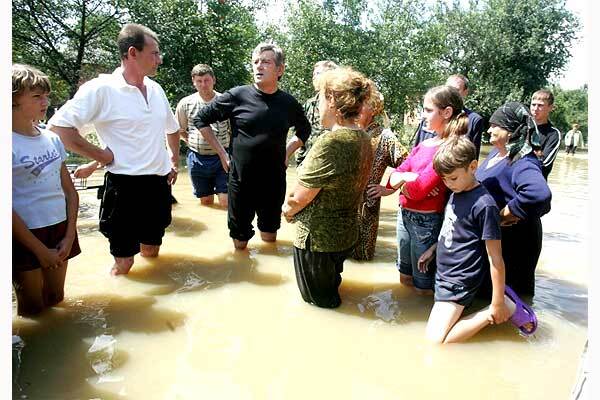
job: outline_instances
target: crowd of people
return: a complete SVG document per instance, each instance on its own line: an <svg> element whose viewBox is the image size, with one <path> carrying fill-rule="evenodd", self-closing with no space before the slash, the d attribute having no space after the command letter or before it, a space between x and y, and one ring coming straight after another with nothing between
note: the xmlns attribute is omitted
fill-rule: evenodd
<svg viewBox="0 0 600 400"><path fill-rule="evenodd" d="M276 44L260 43L252 53L252 83L218 93L213 89L217 79L210 65L198 64L190 72L196 92L180 100L174 113L161 86L152 79L162 61L157 34L140 24L126 24L116 40L122 64L110 74L103 74L81 85L76 94L51 117L45 130L36 123L45 118L51 86L47 76L32 66L16 64L12 67L13 181L13 282L20 315L34 315L62 300L68 260L80 253L77 236L78 196L65 165L66 149L92 159L75 171L75 177L87 177L100 168L105 168L98 229L108 240L114 261L112 275L128 274L136 256L157 257L171 217L172 187L178 176L180 139L188 145L187 163L194 194L203 206L213 204L215 194L221 207L227 208L229 234L236 250L244 250L255 233L252 223L255 217L262 241L276 242L282 216L296 227L292 261L302 299L325 309L337 307L343 302L338 292L344 261L349 257L366 262L375 256L381 197L399 192L397 231L399 284L412 288L416 294L435 296L425 335L435 343L464 341L489 325L510 321L528 336L538 328L535 312L520 297L535 294L535 272L542 245L541 217L550 211L551 193L546 181L561 143L560 132L548 121L554 100L551 92L542 88L533 94L530 107L514 101L500 106L488 121L493 151L478 165L484 119L463 104L470 88L466 76L451 75L444 85L429 89L423 99L423 112L410 153L399 141L384 110L384 98L373 81L360 72L325 60L314 65L313 82L316 94L303 105L278 87L285 70L285 52ZM297 182L286 198L286 169L296 150ZM93 124L101 143L95 146L78 132L87 124ZM464 317L463 312L479 297L489 300L489 306ZM575 132L569 132L573 155L576 147ZM386 182L382 182L386 168L394 169Z"/></svg>

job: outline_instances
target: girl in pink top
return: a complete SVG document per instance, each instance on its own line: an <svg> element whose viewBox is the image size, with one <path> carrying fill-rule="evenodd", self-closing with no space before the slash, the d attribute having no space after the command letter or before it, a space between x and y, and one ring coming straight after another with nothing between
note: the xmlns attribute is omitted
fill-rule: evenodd
<svg viewBox="0 0 600 400"><path fill-rule="evenodd" d="M433 169L433 158L440 145L451 135L462 135L466 133L469 121L463 110L463 99L455 88L448 86L439 86L430 89L425 95L423 103L423 116L428 130L436 133L435 137L426 140L415 147L405 161L391 174L388 186L395 189L400 189L400 208L397 221L398 257L397 266L400 272L400 282L405 285L412 286L420 293L433 294L435 270L435 262L419 266L418 259L437 239L443 221L442 214L447 198L447 189L442 180Z"/></svg>

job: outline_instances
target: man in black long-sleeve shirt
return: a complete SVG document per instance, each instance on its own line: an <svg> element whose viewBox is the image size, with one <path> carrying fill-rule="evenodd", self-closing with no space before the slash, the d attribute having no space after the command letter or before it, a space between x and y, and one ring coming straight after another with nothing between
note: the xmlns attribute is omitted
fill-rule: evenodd
<svg viewBox="0 0 600 400"><path fill-rule="evenodd" d="M248 241L254 234L252 222L256 214L258 228L264 241L275 241L280 224L281 208L285 197L286 181L286 170L289 158L307 139L311 131L310 124L303 112L303 108L293 96L278 89L278 82L284 71L284 53L277 45L260 43L252 53L252 63L254 84L236 87L225 92L199 111L193 119L194 124L219 155L224 168L229 171L228 192L228 227L236 249L245 249ZM210 124L228 119L231 123L231 159L210 128ZM292 125L295 129L296 135L286 144L288 130Z"/></svg>
<svg viewBox="0 0 600 400"><path fill-rule="evenodd" d="M559 130L553 126L549 119L549 114L554 108L554 97L552 92L546 89L540 89L533 94L530 106L530 111L537 125L540 136L540 148L534 148L534 151L542 163L542 174L547 181L560 147L561 138L561 134Z"/></svg>

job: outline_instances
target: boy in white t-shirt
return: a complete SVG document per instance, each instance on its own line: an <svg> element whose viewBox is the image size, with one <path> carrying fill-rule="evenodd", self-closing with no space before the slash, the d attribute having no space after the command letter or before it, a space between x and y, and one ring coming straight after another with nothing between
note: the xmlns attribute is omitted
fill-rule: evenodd
<svg viewBox="0 0 600 400"><path fill-rule="evenodd" d="M56 134L38 127L36 121L44 119L49 103L50 83L48 77L38 70L27 65L13 64L12 69L12 205L12 264L13 282L18 304L17 311L19 315L33 315L62 301L64 296L64 284L68 260L80 253L76 228L76 222L79 199L65 164L66 153L61 141Z"/></svg>

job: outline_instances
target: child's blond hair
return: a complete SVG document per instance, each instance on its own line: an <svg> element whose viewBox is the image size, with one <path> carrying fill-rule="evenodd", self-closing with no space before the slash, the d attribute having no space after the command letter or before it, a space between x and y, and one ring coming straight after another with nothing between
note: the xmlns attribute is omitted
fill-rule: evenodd
<svg viewBox="0 0 600 400"><path fill-rule="evenodd" d="M11 69L12 75L12 95L13 107L18 105L15 102L15 98L22 94L26 90L40 90L46 93L50 93L51 89L51 85L48 76L39 70L31 66L23 64L13 64Z"/></svg>
<svg viewBox="0 0 600 400"><path fill-rule="evenodd" d="M475 146L469 139L464 136L454 136L450 138L438 148L433 160L433 168L440 177L451 174L455 170L459 168L467 168L473 160L477 160L477 155Z"/></svg>

